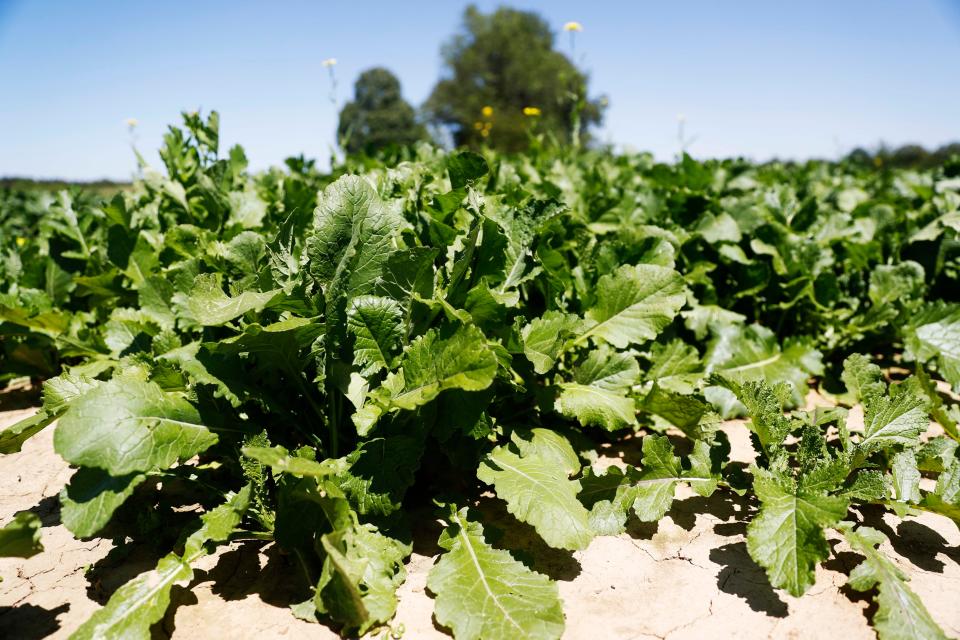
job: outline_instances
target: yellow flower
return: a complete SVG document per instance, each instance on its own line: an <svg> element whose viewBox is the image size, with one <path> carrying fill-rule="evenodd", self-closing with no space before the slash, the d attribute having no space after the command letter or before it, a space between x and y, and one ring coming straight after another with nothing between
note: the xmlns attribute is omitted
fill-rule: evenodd
<svg viewBox="0 0 960 640"><path fill-rule="evenodd" d="M574 21L564 23L563 30L569 32L579 32L583 31L583 27L581 23Z"/></svg>
<svg viewBox="0 0 960 640"><path fill-rule="evenodd" d="M138 124L138 120L135 118L129 118L124 121L127 127L132 128L130 129L135 128Z"/></svg>
<svg viewBox="0 0 960 640"><path fill-rule="evenodd" d="M485 129L480 132L482 137L486 138L487 137L489 136L489 130L487 129Z"/></svg>
<svg viewBox="0 0 960 640"><path fill-rule="evenodd" d="M536 107L523 107L523 113L525 116L532 117L541 116L541 110Z"/></svg>
<svg viewBox="0 0 960 640"><path fill-rule="evenodd" d="M19 248L20 247L24 246L26 243L26 238L22 237L17 237L16 240L16 244Z"/></svg>
<svg viewBox="0 0 960 640"><path fill-rule="evenodd" d="M492 106L487 105L482 108L481 112L484 117L491 117L493 114L493 110Z"/></svg>
<svg viewBox="0 0 960 640"><path fill-rule="evenodd" d="M336 65L337 63L337 59L335 58L329 58L322 61L322 65L325 67L332 67Z"/></svg>
<svg viewBox="0 0 960 640"><path fill-rule="evenodd" d="M477 130L482 130L484 127L483 123L478 121L474 123L474 128Z"/></svg>

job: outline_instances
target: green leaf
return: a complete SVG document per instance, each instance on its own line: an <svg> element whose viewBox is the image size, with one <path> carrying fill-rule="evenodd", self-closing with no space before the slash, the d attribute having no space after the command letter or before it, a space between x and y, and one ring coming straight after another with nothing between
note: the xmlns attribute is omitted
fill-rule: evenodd
<svg viewBox="0 0 960 640"><path fill-rule="evenodd" d="M667 436L650 435L644 438L642 447L643 451L642 469L638 477L631 481L633 500L632 506L640 521L653 522L660 520L671 508L676 487L679 482L687 482L698 494L707 497L713 493L719 480L719 475L712 472L709 447L705 442L696 441L690 458L691 466L686 471L682 468L680 458L674 455L672 444Z"/></svg>
<svg viewBox="0 0 960 640"><path fill-rule="evenodd" d="M575 315L554 311L547 311L542 317L534 319L521 330L524 354L532 363L537 374L545 374L553 367L560 355L566 341L577 333L582 323L581 319Z"/></svg>
<svg viewBox="0 0 960 640"><path fill-rule="evenodd" d="M41 542L41 522L39 516L29 511L23 511L15 515L14 519L0 529L0 557L15 557L28 558L43 551L43 546Z"/></svg>
<svg viewBox="0 0 960 640"><path fill-rule="evenodd" d="M420 435L402 434L364 441L344 459L350 468L340 475L339 486L360 515L388 515L400 509L402 500L407 489L412 485L423 454L424 442Z"/></svg>
<svg viewBox="0 0 960 640"><path fill-rule="evenodd" d="M896 500L908 503L918 503L921 498L919 486L921 475L917 467L917 460L913 451L903 451L894 456L891 466L893 481L893 486Z"/></svg>
<svg viewBox="0 0 960 640"><path fill-rule="evenodd" d="M56 420L57 416L42 410L0 431L0 454L7 454L20 452L24 442Z"/></svg>
<svg viewBox="0 0 960 640"><path fill-rule="evenodd" d="M555 453L547 455L540 447L549 447L556 451L558 443L567 459L576 457L568 442L556 439L549 443L543 442L545 437L539 429L533 431L530 446L518 451L516 446L499 446L484 458L478 469L477 477L483 482L494 486L497 496L506 501L508 510L521 521L532 525L547 544L553 547L573 550L586 548L594 536L589 523L589 512L576 498L581 489L579 482L569 478L569 471L558 464Z"/></svg>
<svg viewBox="0 0 960 640"><path fill-rule="evenodd" d="M308 477L325 478L337 475L344 472L349 467L344 459L329 459L319 462L308 458L292 455L282 446L269 447L251 446L246 446L241 449L242 454L246 457L257 461L264 465L271 467L274 473L286 473L299 477Z"/></svg>
<svg viewBox="0 0 960 640"><path fill-rule="evenodd" d="M823 369L820 352L813 348L807 338L787 339L781 348L774 333L761 325L723 325L716 330L704 357L705 370L708 374L719 373L728 379L740 382L765 381L771 385L780 382L788 382L793 386L792 405L801 405L807 390L807 379L811 376L822 374Z"/></svg>
<svg viewBox="0 0 960 640"><path fill-rule="evenodd" d="M862 526L854 530L850 523L846 523L841 529L847 542L855 552L862 554L866 559L849 574L848 586L858 591L868 591L877 588L877 593L873 598L879 607L871 620L880 640L924 640L943 639L947 637L933 620L920 599L907 585L909 579L897 566L880 552L877 547L887 541L887 536L873 528Z"/></svg>
<svg viewBox="0 0 960 640"><path fill-rule="evenodd" d="M642 410L661 417L684 432L689 437L695 439L706 437L705 429L700 426L701 421L710 411L710 406L698 397L679 393L660 387L659 383L655 383L644 399L642 405Z"/></svg>
<svg viewBox="0 0 960 640"><path fill-rule="evenodd" d="M471 151L463 151L449 156L447 160L447 168L449 173L452 189L459 189L465 187L467 184L480 178L487 174L489 170L486 160L480 155Z"/></svg>
<svg viewBox="0 0 960 640"><path fill-rule="evenodd" d="M941 303L930 303L910 320L905 330L907 351L907 356L921 362L936 359L939 374L950 384L955 392L960 391L960 305Z"/></svg>
<svg viewBox="0 0 960 640"><path fill-rule="evenodd" d="M427 581L427 588L436 595L435 616L439 624L451 629L456 640L478 640L486 638L506 638L545 640L560 638L564 628L564 618L556 584L547 577L531 570L511 557L507 551L494 548L484 541L483 528L479 523L469 521L466 508L451 512L449 525L442 534L438 544L447 550L430 571Z"/></svg>
<svg viewBox="0 0 960 640"><path fill-rule="evenodd" d="M639 472L632 467L627 467L626 471L612 465L602 474L597 474L589 467L580 482L582 488L577 498L590 510L590 524L596 535L618 535L625 531L625 525L636 494L634 484L639 478Z"/></svg>
<svg viewBox="0 0 960 640"><path fill-rule="evenodd" d="M280 289L263 292L245 290L232 297L227 295L222 289L222 275L218 273L209 273L196 276L190 291L189 295L179 292L175 293L172 298L174 306L180 313L182 318L193 324L201 326L217 326L225 324L251 311L260 311L283 296Z"/></svg>
<svg viewBox="0 0 960 640"><path fill-rule="evenodd" d="M864 403L871 402L877 397L883 395L886 390L886 385L882 379L882 372L878 365L872 364L868 357L860 354L853 354L846 359L843 364L843 372L841 377L848 391L857 400Z"/></svg>
<svg viewBox="0 0 960 640"><path fill-rule="evenodd" d="M73 402L100 383L83 375L74 375L67 372L43 382L43 407L39 412L0 431L0 454L19 453L24 442L56 420L69 406Z"/></svg>
<svg viewBox="0 0 960 640"><path fill-rule="evenodd" d="M708 382L729 389L746 408L747 414L751 419L749 427L757 435L761 445L766 453L771 456L777 453L786 437L793 428L789 419L783 415L783 399L791 393L790 387L785 383L780 383L772 387L765 383L748 381L741 384L721 376L712 376Z"/></svg>
<svg viewBox="0 0 960 640"><path fill-rule="evenodd" d="M362 375L367 376L382 369L388 369L399 350L400 342L404 332L403 322L404 312L399 303L390 298L371 296L361 296L351 300L348 311L348 331L355 337L354 350L354 364L360 368Z"/></svg>
<svg viewBox="0 0 960 640"><path fill-rule="evenodd" d="M403 222L399 209L399 201L385 203L366 180L358 176L342 176L321 193L315 215L313 233L307 241L307 252L311 273L318 282L354 296L371 293L391 252L391 239Z"/></svg>
<svg viewBox="0 0 960 640"><path fill-rule="evenodd" d="M327 614L342 624L344 633L362 635L375 625L385 623L393 617L397 604L396 591L406 577L403 561L411 552L410 546L381 534L372 524L357 524L355 517L352 525L321 536L321 544L326 556L316 590L314 601L317 611Z"/></svg>
<svg viewBox="0 0 960 640"><path fill-rule="evenodd" d="M170 602L171 589L175 584L188 582L194 575L190 565L206 553L205 545L209 542L224 542L239 524L249 505L251 491L249 485L223 504L203 515L201 527L187 539L183 556L172 553L160 559L155 569L142 574L120 587L111 597L105 606L95 613L71 636L71 640L146 640L150 638L150 627L162 618Z"/></svg>
<svg viewBox="0 0 960 640"><path fill-rule="evenodd" d="M824 535L824 528L836 525L847 513L848 499L798 489L794 482L774 473L754 467L754 491L761 503L760 511L747 527L747 547L752 558L765 569L772 585L786 590L798 598L814 584L814 566L828 557L831 550Z"/></svg>
<svg viewBox="0 0 960 640"><path fill-rule="evenodd" d="M70 404L97 386L99 382L84 375L75 375L68 372L47 380L43 384L43 410L51 414L59 414L68 408Z"/></svg>
<svg viewBox="0 0 960 640"><path fill-rule="evenodd" d="M686 301L685 289L682 277L672 269L655 265L641 264L637 265L623 265L614 272L599 278L596 289L597 303L586 312L586 317L593 325L577 339L581 341L589 337L601 338L619 349L655 338L672 321Z"/></svg>
<svg viewBox="0 0 960 640"><path fill-rule="evenodd" d="M923 267L916 262L908 260L894 265L879 265L871 272L868 296L875 306L892 305L897 303L901 304L911 299L919 297L924 289L925 275Z"/></svg>
<svg viewBox="0 0 960 640"><path fill-rule="evenodd" d="M866 454L889 446L912 446L919 443L919 434L928 428L929 419L923 408L925 401L906 384L891 387L889 396L878 396L864 406L864 430L863 437L859 444L860 449Z"/></svg>
<svg viewBox="0 0 960 640"><path fill-rule="evenodd" d="M205 450L217 442L217 437L204 426L196 409L181 397L163 392L158 385L131 377L123 377L101 384L74 402L56 426L54 441L56 451L72 464L100 468L115 476L168 468L179 460L186 460Z"/></svg>
<svg viewBox="0 0 960 640"><path fill-rule="evenodd" d="M366 411L358 411L354 418L360 435L366 435L382 412L392 409L412 410L433 400L444 390L453 389L476 391L486 389L493 381L498 365L496 356L479 329L472 325L458 328L448 337L443 337L434 329L412 342L402 357L399 371L389 374L380 388L370 394L370 399L374 406L365 407Z"/></svg>
<svg viewBox="0 0 960 640"><path fill-rule="evenodd" d="M625 353L614 352L605 345L592 351L573 371L573 382L563 382L559 384L560 392L556 400L555 409L562 415L579 420L581 424L598 426L612 431L635 423L635 401L629 394L631 387L639 377L639 367L635 358Z"/></svg>
<svg viewBox="0 0 960 640"><path fill-rule="evenodd" d="M147 477L141 473L133 473L119 477L112 476L103 470L91 467L86 467L78 470L60 494L62 523L78 538L91 537L105 527L114 513Z"/></svg>

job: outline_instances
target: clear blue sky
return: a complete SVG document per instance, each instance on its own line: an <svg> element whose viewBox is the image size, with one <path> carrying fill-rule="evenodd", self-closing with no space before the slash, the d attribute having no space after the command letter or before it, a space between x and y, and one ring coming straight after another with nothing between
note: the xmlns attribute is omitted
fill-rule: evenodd
<svg viewBox="0 0 960 640"><path fill-rule="evenodd" d="M137 145L154 164L162 133L184 108L219 109L223 143L242 142L255 169L300 152L326 161L337 121L322 60L336 56L340 103L349 97L356 74L372 65L386 65L400 77L406 97L417 106L424 100L440 72L439 46L460 26L464 3L437 0L430 2L242 2L0 0L0 174L81 179L128 177L135 168L123 119L138 118ZM855 146L917 142L931 147L960 137L960 0L869 0L612 2L516 1L511 6L538 10L558 31L565 21L578 20L585 26L577 41L578 60L591 74L591 91L608 95L611 103L600 139L670 158L677 151L677 114L686 114L688 134L699 136L690 151L696 156L833 157ZM488 11L503 3L480 1L477 5Z"/></svg>

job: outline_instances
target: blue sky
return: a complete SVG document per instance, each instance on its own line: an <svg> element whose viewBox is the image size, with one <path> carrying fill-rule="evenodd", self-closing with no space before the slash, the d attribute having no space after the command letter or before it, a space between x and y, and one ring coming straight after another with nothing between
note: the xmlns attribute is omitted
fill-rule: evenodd
<svg viewBox="0 0 960 640"><path fill-rule="evenodd" d="M356 74L373 65L387 65L401 78L405 96L417 106L424 100L441 71L439 47L460 25L464 3L448 1L416 2L243 2L0 0L0 174L82 179L130 177L134 164L124 118L138 118L137 145L153 163L164 130L183 109L219 109L224 144L243 143L254 168L262 168L300 152L326 162L337 124L323 58L337 57L338 100L348 100ZM608 94L611 104L599 138L668 159L677 151L677 114L685 114L688 134L698 136L690 151L696 156L833 157L858 145L917 142L931 147L960 138L960 0L869 0L615 2L515 1L510 6L538 10L557 30L570 19L585 25L577 40L577 60L590 72L592 92ZM489 11L502 2L476 2Z"/></svg>

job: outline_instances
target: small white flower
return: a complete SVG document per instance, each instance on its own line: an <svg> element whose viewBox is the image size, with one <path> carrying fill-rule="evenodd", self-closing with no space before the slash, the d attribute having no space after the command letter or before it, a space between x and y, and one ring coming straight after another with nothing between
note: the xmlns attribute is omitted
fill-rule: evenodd
<svg viewBox="0 0 960 640"><path fill-rule="evenodd" d="M136 118L127 118L124 122L126 126L132 129L138 126L139 122Z"/></svg>
<svg viewBox="0 0 960 640"><path fill-rule="evenodd" d="M677 115L677 119L678 123L682 124L686 122L686 118L685 114L681 113Z"/></svg>
<svg viewBox="0 0 960 640"><path fill-rule="evenodd" d="M322 61L322 65L325 67L332 67L336 65L337 63L337 59L335 58L329 58Z"/></svg>

